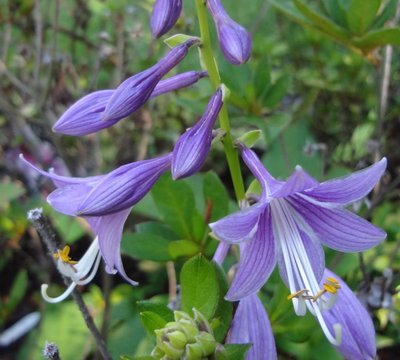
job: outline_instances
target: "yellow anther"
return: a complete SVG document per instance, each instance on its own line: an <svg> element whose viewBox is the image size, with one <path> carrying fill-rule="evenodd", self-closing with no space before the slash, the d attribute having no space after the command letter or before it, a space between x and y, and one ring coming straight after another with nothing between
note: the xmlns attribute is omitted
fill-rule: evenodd
<svg viewBox="0 0 400 360"><path fill-rule="evenodd" d="M340 287L338 280L334 278L330 277L329 277L325 280L328 281L329 283L333 283L331 284L336 285Z"/></svg>
<svg viewBox="0 0 400 360"><path fill-rule="evenodd" d="M58 253L53 254L54 258L59 259L63 262L72 265L77 264L77 261L73 261L69 255L70 249L70 248L67 244L62 250L58 249L57 252Z"/></svg>
<svg viewBox="0 0 400 360"><path fill-rule="evenodd" d="M304 290L301 290L295 293L291 294L290 293L287 297L287 300L291 300L291 299L299 297L305 293L307 293L310 291L306 289L302 289Z"/></svg>
<svg viewBox="0 0 400 360"><path fill-rule="evenodd" d="M332 294L336 294L337 292L337 287L333 285L328 283L324 283L323 288L328 292Z"/></svg>

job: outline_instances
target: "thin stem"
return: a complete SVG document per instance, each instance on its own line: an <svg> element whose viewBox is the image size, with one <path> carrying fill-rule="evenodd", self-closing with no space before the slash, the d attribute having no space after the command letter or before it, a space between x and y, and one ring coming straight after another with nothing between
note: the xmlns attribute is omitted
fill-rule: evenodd
<svg viewBox="0 0 400 360"><path fill-rule="evenodd" d="M72 294L73 300L76 302L88 328L95 340L101 355L105 360L113 360L107 349L105 342L96 326L92 317L88 309L85 304L81 295L75 288ZM52 253L56 252L55 235L48 222L44 216L42 209L33 209L28 212L28 218L32 223L46 245L49 251ZM68 280L63 276L61 274L66 285L69 286L70 284Z"/></svg>
<svg viewBox="0 0 400 360"><path fill-rule="evenodd" d="M238 201L239 201L245 198L245 193L243 180L240 168L238 153L234 146L230 130L230 125L228 112L225 103L221 109L219 116L220 127L227 132L223 140L223 144L231 176L236 197ZM200 47L201 57L205 67L208 72L210 80L214 88L217 89L221 84L221 79L212 50L208 25L208 21L206 8L204 0L196 0L196 5L201 37L201 45Z"/></svg>

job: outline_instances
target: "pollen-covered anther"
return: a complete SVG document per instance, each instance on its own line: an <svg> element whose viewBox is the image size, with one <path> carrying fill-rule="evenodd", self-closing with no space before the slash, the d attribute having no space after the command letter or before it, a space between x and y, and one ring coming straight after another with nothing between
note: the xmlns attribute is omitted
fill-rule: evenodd
<svg viewBox="0 0 400 360"><path fill-rule="evenodd" d="M70 250L70 248L67 244L62 250L58 249L56 253L52 254L55 259L59 259L64 263L73 265L78 263L76 262L78 261L71 260L73 259L69 256Z"/></svg>
<svg viewBox="0 0 400 360"><path fill-rule="evenodd" d="M338 292L336 291L341 288L340 284L339 283L336 279L332 278L327 278L325 283L323 285L323 289L320 290L313 298L313 300L314 302L324 294L328 292L329 293L333 295L334 295Z"/></svg>

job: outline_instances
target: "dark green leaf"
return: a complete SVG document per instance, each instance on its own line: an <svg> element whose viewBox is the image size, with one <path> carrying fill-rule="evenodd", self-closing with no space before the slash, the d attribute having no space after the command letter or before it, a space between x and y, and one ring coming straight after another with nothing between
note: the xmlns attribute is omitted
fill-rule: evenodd
<svg viewBox="0 0 400 360"><path fill-rule="evenodd" d="M246 358L246 354L249 349L250 349L251 345L252 344L227 344L223 347L225 347L225 352L223 353L217 353L216 358L216 360L243 360Z"/></svg>
<svg viewBox="0 0 400 360"><path fill-rule="evenodd" d="M390 0L383 9L380 13L375 19L372 25L371 26L372 29L378 29L382 27L387 21L395 16L398 2L398 0Z"/></svg>
<svg viewBox="0 0 400 360"><path fill-rule="evenodd" d="M188 260L183 267L180 276L181 292L182 310L191 314L193 308L196 308L200 312L208 319L212 318L216 310L219 300L220 295L217 277L214 267L204 256L200 255Z"/></svg>
<svg viewBox="0 0 400 360"><path fill-rule="evenodd" d="M228 209L229 197L224 185L219 178L215 173L210 171L204 175L203 191L204 197L206 203L207 211L211 210L211 214L205 214L211 223L223 217L228 214Z"/></svg>
<svg viewBox="0 0 400 360"><path fill-rule="evenodd" d="M257 98L262 98L264 94L270 85L271 83L271 69L269 63L268 57L261 58L256 69L254 73L254 82L255 94Z"/></svg>
<svg viewBox="0 0 400 360"><path fill-rule="evenodd" d="M6 309L8 313L12 312L17 306L25 295L27 288L27 282L28 280L27 275L27 271L25 270L20 270L17 275L13 283L9 294L7 303L6 304Z"/></svg>
<svg viewBox="0 0 400 360"><path fill-rule="evenodd" d="M330 18L334 20L334 22L341 26L342 27L347 27L347 24L346 13L344 10L337 1L327 0L322 0L322 2L327 13Z"/></svg>
<svg viewBox="0 0 400 360"><path fill-rule="evenodd" d="M364 36L360 38L353 41L354 45L368 52L378 47L387 45L391 44L392 45L400 46L400 28L389 28L385 29L379 30L369 32Z"/></svg>
<svg viewBox="0 0 400 360"><path fill-rule="evenodd" d="M347 19L348 25L351 31L359 35L365 33L365 32L373 22L381 4L381 0L353 0L347 12Z"/></svg>
<svg viewBox="0 0 400 360"><path fill-rule="evenodd" d="M169 240L173 240L177 239L177 236L171 229L168 225L158 222L148 221L150 222L145 222L141 223L136 226L137 233L144 234L150 234L157 235L161 237L163 237Z"/></svg>
<svg viewBox="0 0 400 360"><path fill-rule="evenodd" d="M198 244L192 241L188 240L176 240L178 241L174 241L170 242L168 249L170 256L174 259L178 258L182 256L192 256L196 254L200 251L200 248Z"/></svg>
<svg viewBox="0 0 400 360"><path fill-rule="evenodd" d="M269 87L264 96L263 101L264 105L270 108L272 108L276 106L287 92L290 84L290 77L287 75L283 75L272 85Z"/></svg>
<svg viewBox="0 0 400 360"><path fill-rule="evenodd" d="M123 234L123 240L121 244L121 251L135 258L142 260L162 261L167 261L172 260L168 249L171 241L161 236L160 236L149 233L136 233L128 232Z"/></svg>
<svg viewBox="0 0 400 360"><path fill-rule="evenodd" d="M182 181L172 181L170 174L166 174L156 183L151 192L157 207L162 216L163 220L179 235L184 238L190 239L192 236L192 231L191 227L193 214L195 209L195 202L193 193L190 187Z"/></svg>
<svg viewBox="0 0 400 360"><path fill-rule="evenodd" d="M153 312L160 316L162 318L167 322L169 322L174 321L174 316L172 310L167 307L166 305L152 302L148 300L141 300L136 303L140 312Z"/></svg>

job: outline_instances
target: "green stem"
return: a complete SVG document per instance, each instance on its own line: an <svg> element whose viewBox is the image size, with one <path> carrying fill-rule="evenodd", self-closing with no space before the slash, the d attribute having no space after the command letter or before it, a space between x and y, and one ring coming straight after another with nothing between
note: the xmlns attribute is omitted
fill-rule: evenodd
<svg viewBox="0 0 400 360"><path fill-rule="evenodd" d="M245 198L245 193L243 180L240 167L238 153L234 146L230 130L230 125L228 112L225 103L220 110L219 118L220 126L226 133L223 139L223 144L231 176L236 197L238 201L239 201ZM216 89L221 86L221 79L212 50L208 25L207 11L204 0L196 0L196 5L201 37L201 44L200 46L201 58L205 67L208 72L210 80L215 90Z"/></svg>

